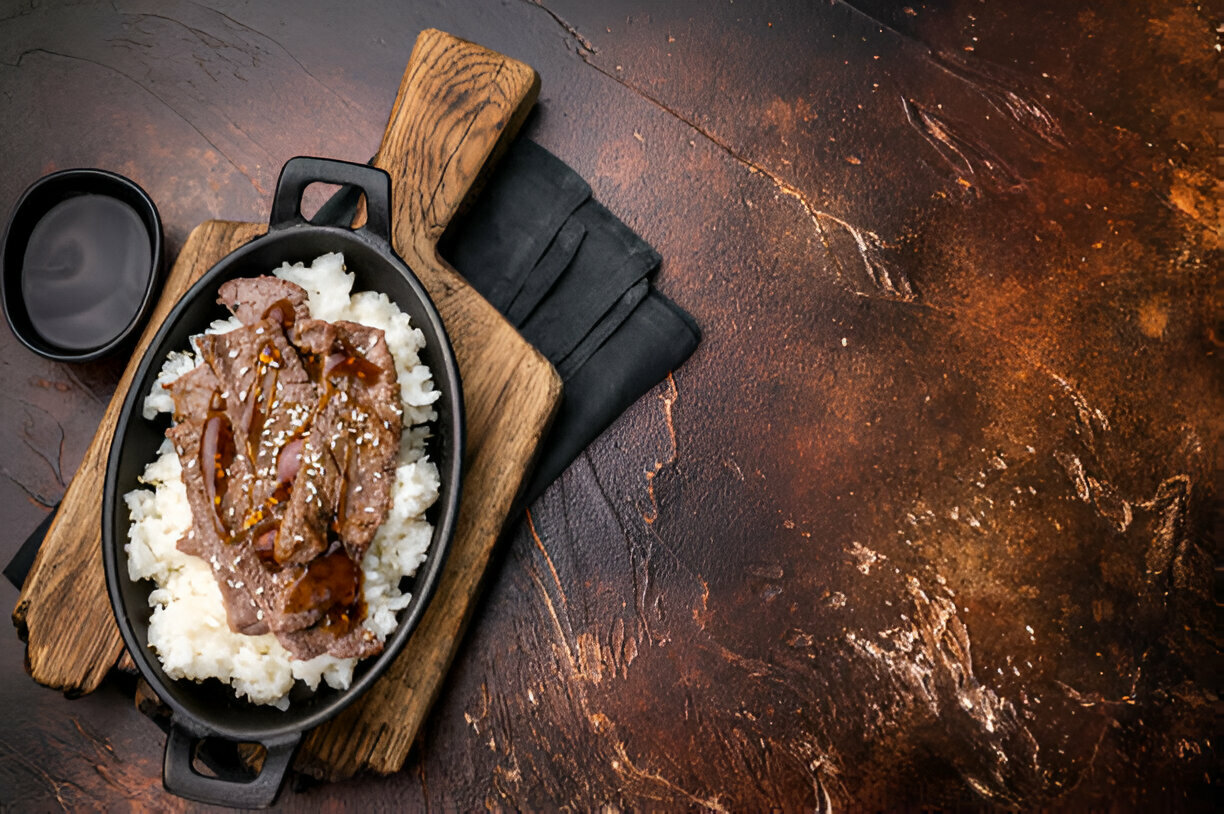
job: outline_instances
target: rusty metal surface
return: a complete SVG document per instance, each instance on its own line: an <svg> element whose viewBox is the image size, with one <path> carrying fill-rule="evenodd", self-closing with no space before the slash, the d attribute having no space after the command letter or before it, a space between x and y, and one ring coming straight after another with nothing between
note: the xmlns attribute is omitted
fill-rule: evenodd
<svg viewBox="0 0 1224 814"><path fill-rule="evenodd" d="M0 207L7 212L25 185L49 170L81 165L117 169L143 184L161 207L172 252L202 218L263 219L279 165L296 153L369 158L417 30L434 25L529 62L542 74L542 100L526 131L589 179L597 197L656 246L665 259L657 285L698 316L707 337L695 356L599 439L509 533L484 603L418 749L400 775L301 788L280 802L290 809L374 806L781 809L975 805L1204 809L1219 783L1216 571L1222 483L1222 232L1213 117L1218 15L1189 3L797 3L783 4L371 3L356 10L283 4L7 3L0 11ZM70 702L28 681L14 635L0 649L0 699L10 723L0 741L0 806L176 805L159 790L161 737L115 681L94 697ZM0 332L3 557L7 559L71 476L119 373L116 362L74 367L41 362Z"/></svg>

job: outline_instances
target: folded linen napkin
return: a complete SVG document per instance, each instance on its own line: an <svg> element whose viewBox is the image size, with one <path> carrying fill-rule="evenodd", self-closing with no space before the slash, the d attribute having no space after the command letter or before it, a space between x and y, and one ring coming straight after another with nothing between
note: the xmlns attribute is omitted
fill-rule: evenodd
<svg viewBox="0 0 1224 814"><path fill-rule="evenodd" d="M565 384L561 406L524 494L524 506L535 500L595 438L627 408L692 355L702 336L695 320L649 284L661 260L657 252L590 195L590 187L562 161L528 139L519 139L512 144L469 211L454 220L439 244L439 252L555 365Z"/></svg>

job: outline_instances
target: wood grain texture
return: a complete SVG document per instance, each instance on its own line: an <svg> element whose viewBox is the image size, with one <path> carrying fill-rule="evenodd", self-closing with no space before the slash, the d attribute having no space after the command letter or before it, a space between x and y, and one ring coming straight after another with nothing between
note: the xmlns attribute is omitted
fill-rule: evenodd
<svg viewBox="0 0 1224 814"><path fill-rule="evenodd" d="M397 173L393 203L397 225L397 248L405 257L418 256L440 276L452 274L435 260L438 240L484 166L491 151L505 133L513 134L539 93L539 78L529 66L431 28L420 35L401 83L374 163L385 169L394 168Z"/></svg>
<svg viewBox="0 0 1224 814"><path fill-rule="evenodd" d="M422 32L406 69L375 164L391 173L394 245L425 284L446 324L463 380L467 428L463 494L455 537L435 596L401 656L383 678L359 701L305 739L296 768L332 781L360 771L395 772L401 767L449 668L468 620L491 553L560 396L560 382L550 364L436 254L436 242L500 140L516 129L538 93L539 79L529 66L434 30Z"/></svg>
<svg viewBox="0 0 1224 814"><path fill-rule="evenodd" d="M262 232L264 227L240 223L208 222L193 230L165 281L160 299L136 347L75 477L67 488L61 506L27 578L13 614L13 621L27 646L28 671L36 681L74 696L94 691L124 650L109 603L101 557L101 499L110 444L124 399L140 358L175 302L218 259Z"/></svg>
<svg viewBox="0 0 1224 814"><path fill-rule="evenodd" d="M491 554L560 397L561 384L552 366L436 254L435 243L500 141L517 128L536 97L540 81L530 67L433 29L421 33L401 85L376 163L393 177L393 242L431 294L446 325L463 381L467 428L464 483L457 526L445 570L427 613L397 662L365 697L305 740L298 766L317 777L335 780L365 769L386 773L399 770L454 657ZM122 653L122 644L112 618L101 566L100 500L111 436L138 360L171 307L201 275L232 250L264 232L265 226L209 220L192 232L168 278L159 305L127 368L19 599L13 618L29 645L32 676L39 682L77 696L94 690Z"/></svg>

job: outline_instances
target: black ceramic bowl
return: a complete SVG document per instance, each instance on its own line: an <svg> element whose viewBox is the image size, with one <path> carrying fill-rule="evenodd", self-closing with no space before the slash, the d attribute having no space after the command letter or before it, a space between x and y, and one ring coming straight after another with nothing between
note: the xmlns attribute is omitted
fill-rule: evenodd
<svg viewBox="0 0 1224 814"><path fill-rule="evenodd" d="M27 348L49 359L67 362L81 362L97 359L120 348L139 331L155 304L161 283L163 237L161 220L154 202L136 183L120 175L99 169L71 169L50 174L38 180L25 191L15 207L6 230L3 246L3 305L5 316L14 334ZM81 196L99 196L119 201L131 208L139 218L149 241L149 268L138 270L148 274L142 297L133 300L136 304L130 318L119 323L108 321L104 331L96 334L89 345L68 347L42 335L35 326L23 292L23 266L31 235L38 224L54 207Z"/></svg>
<svg viewBox="0 0 1224 814"><path fill-rule="evenodd" d="M103 507L103 554L109 595L122 636L143 677L173 712L163 768L163 783L170 792L205 802L251 807L271 804L303 733L335 715L368 688L393 662L418 622L438 578L454 527L459 499L464 429L462 396L457 366L441 320L419 280L390 247L390 184L386 173L366 166L320 159L294 158L284 166L275 195L268 234L234 251L209 271L179 301L153 339L136 372L120 414L108 461ZM130 581L125 548L131 518L121 496L139 486L137 479L162 442L168 421L152 422L142 418L142 405L169 351L187 349L188 337L229 312L216 303L218 287L231 278L267 274L285 261L306 263L331 250L343 252L348 271L356 275L354 291L373 290L387 294L426 336L421 360L430 367L439 396L428 452L440 471L441 493L428 516L435 529L427 558L405 588L413 594L383 652L359 664L349 689L339 692L323 685L313 694L297 686L286 711L238 700L227 686L214 679L203 683L168 678L147 645L151 583ZM354 185L366 192L368 223L358 230L308 224L299 213L302 190L314 181ZM200 774L191 766L196 740L207 737L264 744L268 752L260 776L246 784Z"/></svg>

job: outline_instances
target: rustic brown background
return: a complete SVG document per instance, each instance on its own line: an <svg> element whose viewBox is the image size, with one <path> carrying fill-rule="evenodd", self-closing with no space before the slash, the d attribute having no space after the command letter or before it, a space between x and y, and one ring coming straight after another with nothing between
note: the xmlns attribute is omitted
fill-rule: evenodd
<svg viewBox="0 0 1224 814"><path fill-rule="evenodd" d="M433 25L530 63L542 74L541 101L525 131L588 178L598 198L656 246L665 259L656 283L700 320L707 337L695 356L604 434L507 535L483 606L417 751L399 775L302 788L281 798L283 808L450 807L808 808L1013 805L1205 808L1219 782L1217 569L1224 467L1222 228L1214 114L1219 13L1187 2L950 2L636 3L525 2L378 3L0 2L0 210L7 212L26 185L52 169L98 165L142 183L161 207L171 254L202 219L264 220L280 164L297 153L364 161L374 152L415 34ZM160 790L161 735L116 683L71 702L26 678L14 634L0 641L0 808L186 807ZM0 557L7 560L70 479L116 382L121 361L69 367L39 360L0 330Z"/></svg>

